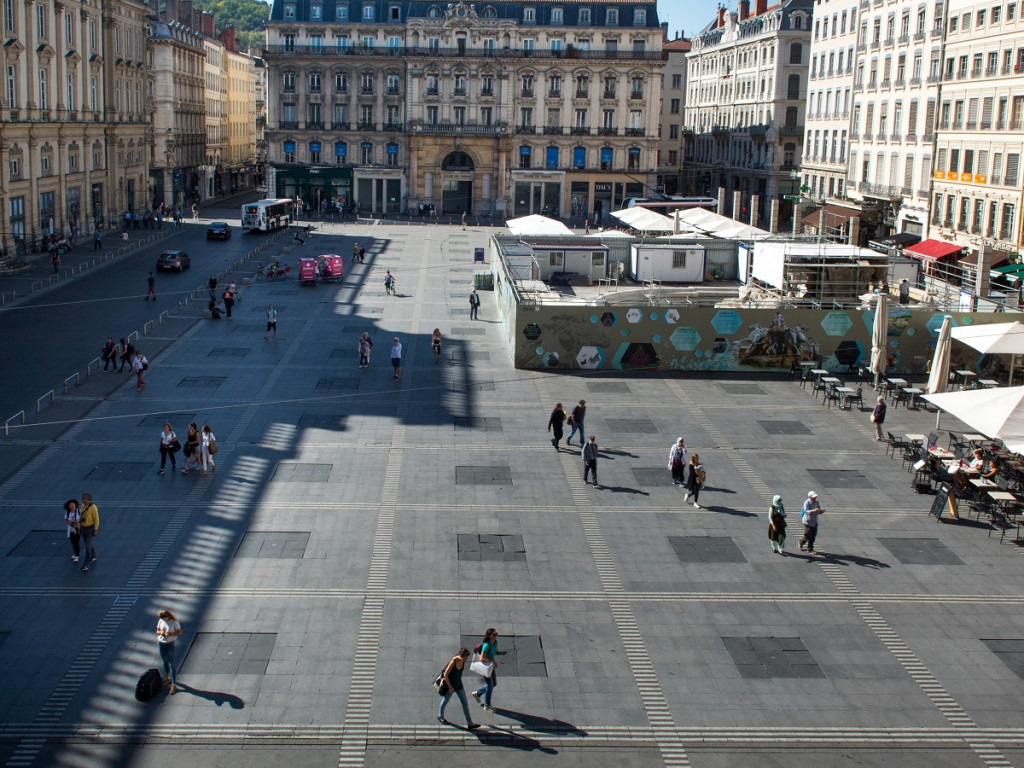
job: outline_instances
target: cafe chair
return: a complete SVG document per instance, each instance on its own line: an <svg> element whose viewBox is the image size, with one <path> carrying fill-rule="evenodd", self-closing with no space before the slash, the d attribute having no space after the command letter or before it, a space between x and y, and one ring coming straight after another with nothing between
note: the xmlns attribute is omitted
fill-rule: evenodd
<svg viewBox="0 0 1024 768"><path fill-rule="evenodd" d="M845 400L844 406L852 411L853 404L857 403L859 408L864 408L863 393L863 386L858 386L855 394L847 394Z"/></svg>
<svg viewBox="0 0 1024 768"><path fill-rule="evenodd" d="M896 438L892 432L887 432L888 439L887 446L887 455L891 455L894 459L897 450L904 450L910 446L909 442L900 438Z"/></svg>
<svg viewBox="0 0 1024 768"><path fill-rule="evenodd" d="M929 448L938 445L938 433L929 433L927 437L926 447Z"/></svg>
<svg viewBox="0 0 1024 768"><path fill-rule="evenodd" d="M840 394L837 390L835 385L829 384L824 391L824 395L823 402L828 406L826 407L831 408L832 403L835 403L838 408L840 401Z"/></svg>
<svg viewBox="0 0 1024 768"><path fill-rule="evenodd" d="M950 431L949 434L949 438L948 449L952 451L954 447L954 444L959 445L963 445L963 442L960 436Z"/></svg>

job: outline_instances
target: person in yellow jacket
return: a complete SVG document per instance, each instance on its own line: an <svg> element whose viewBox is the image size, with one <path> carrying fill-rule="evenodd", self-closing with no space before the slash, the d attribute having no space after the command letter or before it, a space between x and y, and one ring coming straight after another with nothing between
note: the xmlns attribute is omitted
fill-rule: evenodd
<svg viewBox="0 0 1024 768"><path fill-rule="evenodd" d="M92 542L98 533L99 523L99 514L97 506L93 503L91 493L82 493L82 508L80 514L80 528L82 540L84 547L82 572L89 571L89 563L96 563L96 553Z"/></svg>

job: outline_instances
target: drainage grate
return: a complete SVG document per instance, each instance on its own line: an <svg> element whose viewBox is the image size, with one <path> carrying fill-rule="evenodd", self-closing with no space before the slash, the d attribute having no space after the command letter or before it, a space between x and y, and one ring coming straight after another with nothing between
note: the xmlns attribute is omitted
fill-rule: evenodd
<svg viewBox="0 0 1024 768"><path fill-rule="evenodd" d="M72 551L65 532L57 530L31 530L7 553L7 557L52 557L56 555L65 555L70 558Z"/></svg>
<svg viewBox="0 0 1024 768"><path fill-rule="evenodd" d="M605 422L609 432L618 433L657 433L658 431L653 421L645 416L633 419L606 419Z"/></svg>
<svg viewBox="0 0 1024 768"><path fill-rule="evenodd" d="M302 463L294 462L282 462L277 465L272 477L272 481L283 482L328 482L333 464Z"/></svg>
<svg viewBox="0 0 1024 768"><path fill-rule="evenodd" d="M190 376L182 378L177 386L184 388L215 388L227 381L227 377L204 376Z"/></svg>
<svg viewBox="0 0 1024 768"><path fill-rule="evenodd" d="M965 563L938 539L922 538L904 538L887 537L878 539L902 565L961 565Z"/></svg>
<svg viewBox="0 0 1024 768"><path fill-rule="evenodd" d="M288 559L302 559L310 537L310 532L269 532L247 531L234 555L237 558L265 558Z"/></svg>
<svg viewBox="0 0 1024 768"><path fill-rule="evenodd" d="M251 348L225 347L212 349L208 356L209 357L232 357L239 358L247 356L251 352Z"/></svg>
<svg viewBox="0 0 1024 768"><path fill-rule="evenodd" d="M815 483L825 489L873 489L877 487L864 475L860 471L854 470L819 469L806 469L807 473L813 478Z"/></svg>
<svg viewBox="0 0 1024 768"><path fill-rule="evenodd" d="M486 335L486 328L480 327L453 327L450 332L450 335L454 337L469 336L481 336Z"/></svg>
<svg viewBox="0 0 1024 768"><path fill-rule="evenodd" d="M825 675L799 637L721 637L722 640L741 676L745 678L775 679L788 678L825 678Z"/></svg>
<svg viewBox="0 0 1024 768"><path fill-rule="evenodd" d="M277 633L211 632L198 632L191 644L184 659L181 663L180 672L198 676L215 674L236 675L265 675L276 641Z"/></svg>
<svg viewBox="0 0 1024 768"><path fill-rule="evenodd" d="M802 422L798 421L786 421L758 420L757 423L766 433L771 434L782 435L813 434L811 430Z"/></svg>
<svg viewBox="0 0 1024 768"><path fill-rule="evenodd" d="M479 418L460 416L454 417L454 425L455 429L474 429L488 431L503 431L501 419L496 417L481 417Z"/></svg>
<svg viewBox="0 0 1024 768"><path fill-rule="evenodd" d="M498 661L500 667L499 676L524 677L548 677L541 636L501 635L498 641L499 656ZM472 649L481 641L482 635L462 635L461 646Z"/></svg>
<svg viewBox="0 0 1024 768"><path fill-rule="evenodd" d="M1024 679L1024 639L980 639L984 644L1019 678Z"/></svg>
<svg viewBox="0 0 1024 768"><path fill-rule="evenodd" d="M232 323L232 332L236 333L257 334L263 335L266 331L266 324L242 323ZM264 308L260 311L266 312L266 308Z"/></svg>
<svg viewBox="0 0 1024 768"><path fill-rule="evenodd" d="M319 378L316 384L316 389L353 389L358 388L359 383L359 379L355 377L326 377Z"/></svg>
<svg viewBox="0 0 1024 768"><path fill-rule="evenodd" d="M155 461L141 462L100 462L91 469L84 478L92 482L112 482L117 483L125 481L134 481L141 480L151 472L155 473L158 466ZM156 451L154 449L154 456L158 458Z"/></svg>
<svg viewBox="0 0 1024 768"><path fill-rule="evenodd" d="M453 391L495 391L495 385L493 381L481 381L479 382L474 382L462 387L453 383Z"/></svg>
<svg viewBox="0 0 1024 768"><path fill-rule="evenodd" d="M721 382L716 385L725 393L737 395L764 395L768 394L760 385L753 383Z"/></svg>
<svg viewBox="0 0 1024 768"><path fill-rule="evenodd" d="M456 466L456 485L512 485L511 468L507 466Z"/></svg>
<svg viewBox="0 0 1024 768"><path fill-rule="evenodd" d="M471 561L527 561L522 535L481 534L458 534L457 539L458 560Z"/></svg>
<svg viewBox="0 0 1024 768"><path fill-rule="evenodd" d="M633 467L632 472L638 484L642 487L660 487L673 485L671 474L667 469L658 469L646 467Z"/></svg>
<svg viewBox="0 0 1024 768"><path fill-rule="evenodd" d="M256 313L261 313L265 314L268 310L267 306L260 304L252 308L251 312ZM287 310L286 306L274 303L274 309L279 313L285 312ZM296 291L289 291L289 293L293 293Z"/></svg>
<svg viewBox="0 0 1024 768"><path fill-rule="evenodd" d="M323 414L307 414L300 415L298 426L301 429L346 430L348 414L335 415Z"/></svg>
<svg viewBox="0 0 1024 768"><path fill-rule="evenodd" d="M165 413L163 414L152 414L141 419L137 424L138 427L155 430L158 434L161 431L165 423L169 423L175 428L176 434L179 424L182 428L184 433L187 434L187 425L195 420L195 413Z"/></svg>
<svg viewBox="0 0 1024 768"><path fill-rule="evenodd" d="M669 536L668 539L681 563L744 563L748 562L731 537L695 536Z"/></svg>
<svg viewBox="0 0 1024 768"><path fill-rule="evenodd" d="M593 393L630 393L631 391L629 384L622 382L588 382L587 385L588 390Z"/></svg>

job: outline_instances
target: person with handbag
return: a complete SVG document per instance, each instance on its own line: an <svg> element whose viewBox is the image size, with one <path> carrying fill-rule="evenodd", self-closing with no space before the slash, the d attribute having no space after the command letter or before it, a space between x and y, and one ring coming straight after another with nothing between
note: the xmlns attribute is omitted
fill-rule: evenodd
<svg viewBox="0 0 1024 768"><path fill-rule="evenodd" d="M172 466L172 474L176 469L176 462L175 455L176 451L180 449L180 444L176 436L170 423L165 423L160 436L160 442L159 447L161 458L161 463L158 475L164 474L165 470L166 461L169 455Z"/></svg>
<svg viewBox="0 0 1024 768"><path fill-rule="evenodd" d="M487 629L479 648L479 662L482 666L474 670L471 664L471 671L476 671L483 676L483 687L471 693L473 697L486 711L495 712L492 703L492 696L493 690L497 683L496 669L497 665L496 658L498 651L497 642L498 634L496 629L492 627Z"/></svg>
<svg viewBox="0 0 1024 768"><path fill-rule="evenodd" d="M703 486L706 475L697 453L693 453L690 458L688 466L688 476L686 485L687 491L683 498L684 504L692 495L693 499L693 507L700 508L698 501L700 491Z"/></svg>
<svg viewBox="0 0 1024 768"><path fill-rule="evenodd" d="M555 406L551 413L547 427L547 431L553 433L552 444L557 450L559 443L562 439L563 435L563 425L566 418L566 414L560 401Z"/></svg>
<svg viewBox="0 0 1024 768"><path fill-rule="evenodd" d="M203 424L200 440L201 446L201 455L202 477L207 476L207 472L208 464L216 474L216 464L212 457L218 450L216 439L209 425Z"/></svg>
<svg viewBox="0 0 1024 768"><path fill-rule="evenodd" d="M450 724L448 720L444 717L445 709L453 694L457 695L462 706L468 729L473 730L479 728L480 724L473 722L468 706L462 679L462 675L465 664L471 655L469 649L463 647L446 665L441 676L443 680L438 691L442 697L439 707L437 717L438 721L443 724Z"/></svg>
<svg viewBox="0 0 1024 768"><path fill-rule="evenodd" d="M685 446L683 437L679 437L676 444L671 447L668 459L668 467L671 473L674 485L684 485L686 469L684 464L687 451Z"/></svg>
<svg viewBox="0 0 1024 768"><path fill-rule="evenodd" d="M784 547L786 535L786 513L781 495L775 494L769 508L769 521L770 521L768 533L770 542L773 552L780 555L784 555Z"/></svg>
<svg viewBox="0 0 1024 768"><path fill-rule="evenodd" d="M191 422L189 426L183 453L185 459L182 473L187 475L190 469L199 469L199 443L200 441L199 430L195 422Z"/></svg>
<svg viewBox="0 0 1024 768"><path fill-rule="evenodd" d="M89 571L89 563L95 563L97 558L93 543L94 537L98 535L99 517L98 507L92 502L92 497L90 493L82 493L82 505L79 523L80 530L84 547L82 572Z"/></svg>
<svg viewBox="0 0 1024 768"><path fill-rule="evenodd" d="M79 502L75 499L71 499L64 503L64 521L67 531L67 535L73 550L71 561L76 564L79 561L81 532L80 531L80 519Z"/></svg>

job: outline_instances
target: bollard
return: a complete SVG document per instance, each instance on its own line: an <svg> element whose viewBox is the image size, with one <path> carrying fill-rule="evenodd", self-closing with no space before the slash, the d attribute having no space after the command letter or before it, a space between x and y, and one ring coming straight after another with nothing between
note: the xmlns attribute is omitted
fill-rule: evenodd
<svg viewBox="0 0 1024 768"><path fill-rule="evenodd" d="M22 410L11 417L5 421L4 426L4 432L6 437L9 433L9 426L12 421L20 416L20 424L25 425L25 412L26 411Z"/></svg>
<svg viewBox="0 0 1024 768"><path fill-rule="evenodd" d="M168 318L169 314L168 311L162 311L158 317L158 321L161 325L162 324L164 320Z"/></svg>
<svg viewBox="0 0 1024 768"><path fill-rule="evenodd" d="M154 321L149 321L143 325L143 335L148 335L149 331L153 329L154 325Z"/></svg>
<svg viewBox="0 0 1024 768"><path fill-rule="evenodd" d="M63 393L67 395L69 384L69 382L73 381L75 386L78 386L80 382L79 373L76 373L66 378L63 383Z"/></svg>
<svg viewBox="0 0 1024 768"><path fill-rule="evenodd" d="M54 390L51 390L36 400L36 411L38 415L41 409L41 401L49 396L51 406L53 403L55 398L55 394Z"/></svg>
<svg viewBox="0 0 1024 768"><path fill-rule="evenodd" d="M100 359L101 358L97 357L87 363L86 376L91 376L92 368L93 363L95 363L97 372L98 374L99 370Z"/></svg>
<svg viewBox="0 0 1024 768"><path fill-rule="evenodd" d="M135 343L139 341L139 331L132 331L128 336L126 340L131 342L134 338Z"/></svg>
<svg viewBox="0 0 1024 768"><path fill-rule="evenodd" d="M41 281L36 281L31 284L30 288L30 292L33 293L37 290L36 286L38 285L38 289L41 290L43 285Z"/></svg>

